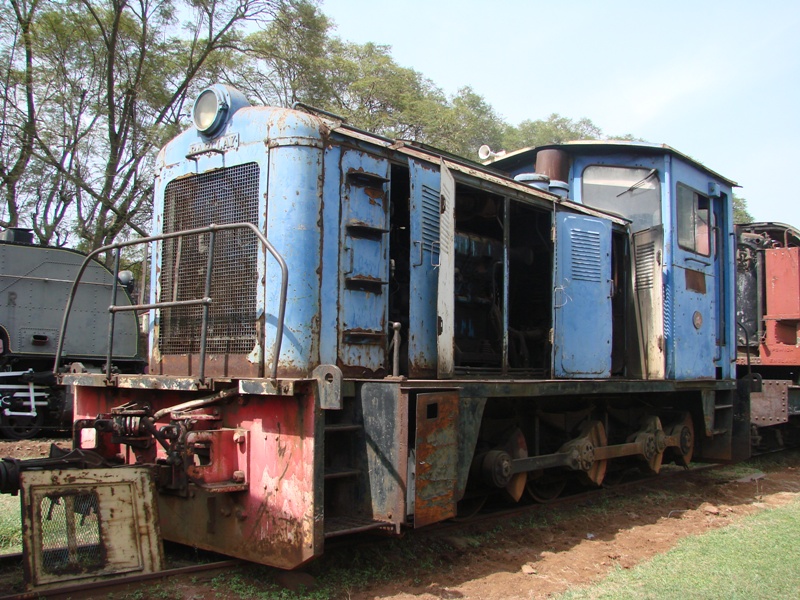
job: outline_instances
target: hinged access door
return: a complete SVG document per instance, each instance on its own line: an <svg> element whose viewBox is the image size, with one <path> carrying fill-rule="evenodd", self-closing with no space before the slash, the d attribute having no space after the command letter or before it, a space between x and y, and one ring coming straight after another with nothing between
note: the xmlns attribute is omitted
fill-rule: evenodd
<svg viewBox="0 0 800 600"><path fill-rule="evenodd" d="M437 374L439 378L452 378L454 370L454 343L455 321L454 305L455 275L455 249L454 245L455 215L455 181L450 171L442 160L441 169L440 225L440 241L439 278L437 308L438 332L438 365Z"/></svg>
<svg viewBox="0 0 800 600"><path fill-rule="evenodd" d="M634 287L636 300L644 363L642 376L646 379L665 379L665 359L663 278L662 274L663 262L663 228L658 226L633 234L635 273Z"/></svg>
<svg viewBox="0 0 800 600"><path fill-rule="evenodd" d="M342 365L368 371L377 371L385 366L385 354L388 337L388 283L389 277L388 232L389 227L387 190L388 186L388 161L362 152L347 149L343 154L341 161L342 180L341 199L341 238L339 300L339 360Z"/></svg>
<svg viewBox="0 0 800 600"><path fill-rule="evenodd" d="M440 251L439 231L441 199L440 184L440 168L435 164L409 159L411 192L409 202L410 239L409 258L410 283L409 294L409 328L406 337L408 341L409 377L435 377L437 370L437 298Z"/></svg>
<svg viewBox="0 0 800 600"><path fill-rule="evenodd" d="M556 262L554 274L553 319L554 324L553 351L553 372L556 377L577 378L592 378L609 377L611 369L612 328L611 229L610 222L596 217L565 213L556 213Z"/></svg>
<svg viewBox="0 0 800 600"><path fill-rule="evenodd" d="M457 485L458 445L457 428L459 420L459 398L457 390L444 392L424 393L418 394L416 408L416 448L415 507L414 526L419 527L453 517L457 514L455 493Z"/></svg>

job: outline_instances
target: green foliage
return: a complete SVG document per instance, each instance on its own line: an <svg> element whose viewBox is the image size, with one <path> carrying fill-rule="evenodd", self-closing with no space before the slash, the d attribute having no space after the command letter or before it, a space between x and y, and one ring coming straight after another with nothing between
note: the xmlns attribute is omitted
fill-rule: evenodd
<svg viewBox="0 0 800 600"><path fill-rule="evenodd" d="M4 554L17 552L21 552L22 539L19 496L13 496L5 494L0 495L0 553Z"/></svg>
<svg viewBox="0 0 800 600"><path fill-rule="evenodd" d="M514 149L560 143L575 140L586 140L601 139L603 135L601 129L586 117L576 121L554 113L544 120L527 120L522 122L516 127L509 128L504 139L505 147Z"/></svg>
<svg viewBox="0 0 800 600"><path fill-rule="evenodd" d="M749 212L747 208L747 200L734 194L733 197L733 207L734 223L739 224L750 223L754 221L753 217Z"/></svg>

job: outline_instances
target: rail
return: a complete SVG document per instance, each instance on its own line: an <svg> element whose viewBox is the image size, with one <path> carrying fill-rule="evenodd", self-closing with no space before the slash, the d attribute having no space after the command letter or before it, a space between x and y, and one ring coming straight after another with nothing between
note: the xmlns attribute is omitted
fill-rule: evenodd
<svg viewBox="0 0 800 600"><path fill-rule="evenodd" d="M261 231L253 223L242 222L220 225L214 225L170 233L166 233L104 246L95 250L87 255L74 281L66 304L56 351L53 372L59 373L65 335L71 310L82 277L91 260L102 253L114 251L115 255L111 300L105 373L107 378L111 378L115 316L117 312L145 310L183 306L202 306L202 312L199 369L199 379L204 381L209 307L214 302L210 296L215 238L217 232L226 230L249 229L257 236L261 244L278 263L281 269L281 288L275 341L273 345L273 363L270 377L277 380L277 370L283 333L288 285L288 268L285 261ZM203 297L196 299L121 306L116 304L121 249L129 246L209 233L209 242L204 293Z"/></svg>

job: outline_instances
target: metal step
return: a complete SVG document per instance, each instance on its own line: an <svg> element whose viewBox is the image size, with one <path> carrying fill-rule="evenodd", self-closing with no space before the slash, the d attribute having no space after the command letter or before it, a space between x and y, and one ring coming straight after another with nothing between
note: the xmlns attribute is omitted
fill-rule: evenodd
<svg viewBox="0 0 800 600"><path fill-rule="evenodd" d="M395 531L395 526L391 523L385 522L363 517L352 517L340 516L327 518L326 517L324 525L324 537L327 538L385 528L389 531Z"/></svg>
<svg viewBox="0 0 800 600"><path fill-rule="evenodd" d="M357 469L337 467L338 468L326 468L324 474L324 480L338 479L352 477L358 477L361 473L361 471Z"/></svg>
<svg viewBox="0 0 800 600"><path fill-rule="evenodd" d="M363 426L359 424L345 423L340 424L335 424L325 425L324 429L326 433L350 432L355 431L359 431L363 429Z"/></svg>

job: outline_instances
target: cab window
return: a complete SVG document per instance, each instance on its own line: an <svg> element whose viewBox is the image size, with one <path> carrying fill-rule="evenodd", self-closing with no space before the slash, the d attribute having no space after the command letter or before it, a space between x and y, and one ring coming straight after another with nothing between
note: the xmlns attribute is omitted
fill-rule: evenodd
<svg viewBox="0 0 800 600"><path fill-rule="evenodd" d="M657 169L600 165L592 165L584 169L582 177L582 201L585 205L616 214L630 220L632 231L637 232L661 224L660 195L660 184Z"/></svg>
<svg viewBox="0 0 800 600"><path fill-rule="evenodd" d="M693 190L684 184L678 183L677 188L677 218L678 242L680 247L689 251L706 256L710 256L710 206L709 199Z"/></svg>

